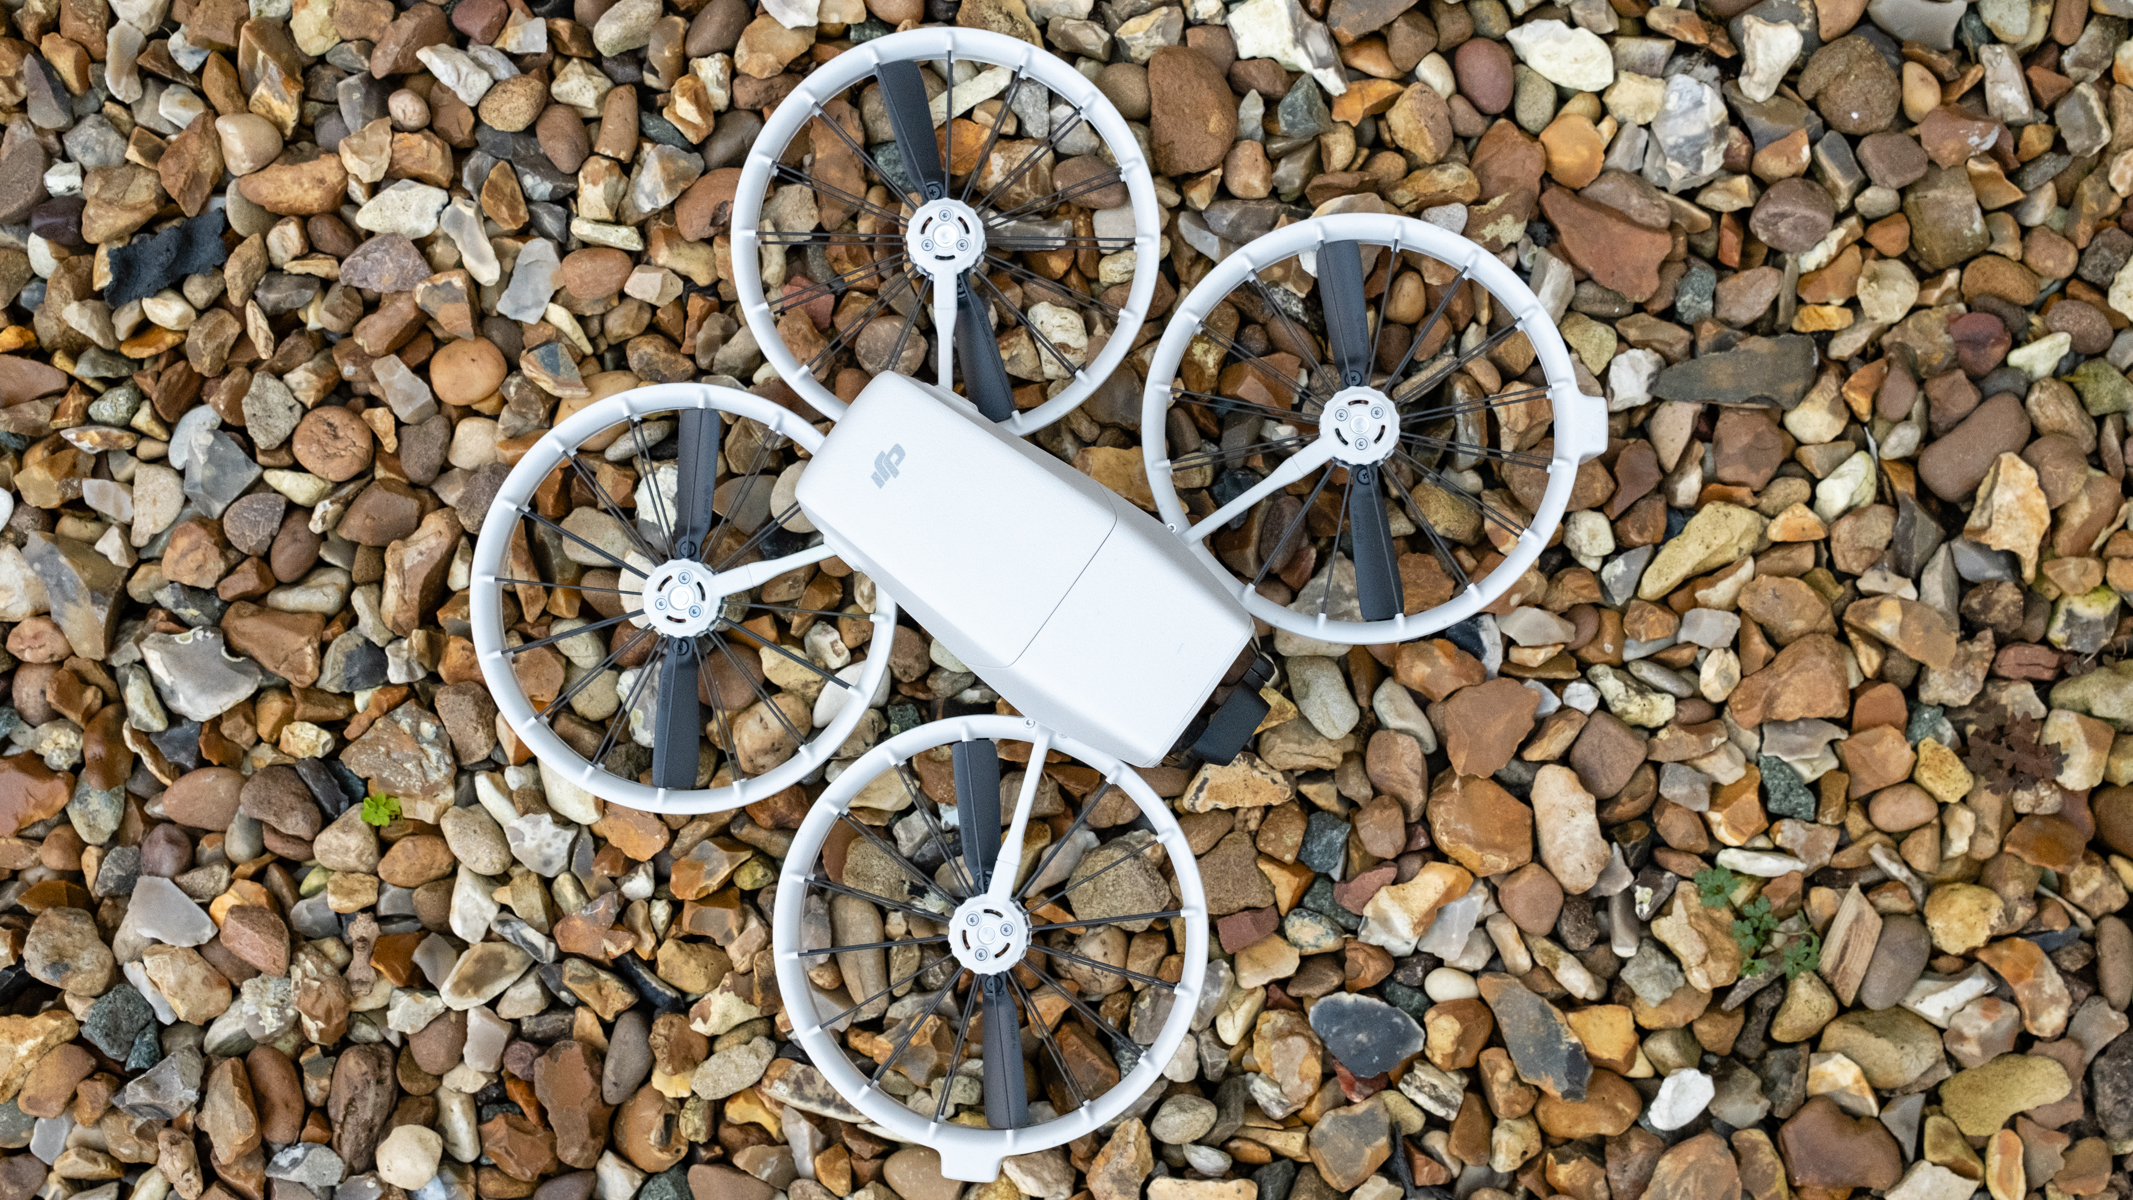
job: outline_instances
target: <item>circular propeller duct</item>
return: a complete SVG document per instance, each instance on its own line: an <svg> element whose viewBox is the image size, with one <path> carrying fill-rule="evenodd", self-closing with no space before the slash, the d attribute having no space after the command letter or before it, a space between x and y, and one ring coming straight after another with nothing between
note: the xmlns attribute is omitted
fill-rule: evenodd
<svg viewBox="0 0 2133 1200"><path fill-rule="evenodd" d="M1407 640L1443 629L1481 611L1523 577L1556 533L1581 464L1607 446L1606 402L1582 392L1568 351L1544 304L1500 259L1468 240L1416 219L1386 214L1342 214L1299 221L1264 235L1221 259L1181 301L1151 359L1143 410L1144 458L1159 514L1255 616L1294 635L1337 643L1376 644Z"/></svg>
<svg viewBox="0 0 2133 1200"><path fill-rule="evenodd" d="M933 27L868 40L816 67L770 115L744 166L732 210L732 263L742 312L771 369L821 414L837 418L865 380L883 372L930 378L964 396L986 417L1024 434L1065 416L1123 363L1155 293L1155 263L1161 226L1152 173L1129 126L1091 81L1059 59L1018 39L980 30ZM1035 404L1019 409L1015 392L1027 388Z"/></svg>
<svg viewBox="0 0 2133 1200"><path fill-rule="evenodd" d="M826 789L795 835L779 884L772 926L778 983L796 1039L835 1090L859 1115L900 1139L933 1147L950 1179L989 1183L1006 1156L1035 1152L1095 1132L1164 1085L1163 1068L1179 1053L1199 1009L1207 949L1207 913L1195 859L1169 808L1132 768L1020 717L970 716L923 725L888 740L857 760Z"/></svg>
<svg viewBox="0 0 2133 1200"><path fill-rule="evenodd" d="M743 392L696 384L670 384L623 392L569 412L512 469L490 505L476 544L468 595L475 656L499 710L499 732L537 758L546 772L608 801L655 812L702 812L732 808L763 798L808 777L870 720L877 725L896 607L858 575L832 573L831 554L791 500L802 453L819 447L822 435L791 412Z"/></svg>

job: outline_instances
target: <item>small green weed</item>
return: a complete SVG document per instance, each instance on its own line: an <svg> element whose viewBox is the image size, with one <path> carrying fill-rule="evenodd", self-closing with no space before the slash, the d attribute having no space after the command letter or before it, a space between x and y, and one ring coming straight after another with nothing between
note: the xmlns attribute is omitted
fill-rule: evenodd
<svg viewBox="0 0 2133 1200"><path fill-rule="evenodd" d="M361 812L361 820L374 826L382 827L397 819L401 814L401 802L398 797L387 795L371 795L364 800Z"/></svg>
<svg viewBox="0 0 2133 1200"><path fill-rule="evenodd" d="M1766 898L1759 896L1743 907L1732 925L1732 934L1746 961L1742 972L1749 977L1760 975L1766 968L1774 967L1783 971L1788 981L1818 967L1821 947L1819 936L1811 932L1790 937L1781 948L1769 953L1780 925ZM1741 880L1734 872L1724 867L1714 867L1695 873L1693 880L1705 908L1726 905Z"/></svg>

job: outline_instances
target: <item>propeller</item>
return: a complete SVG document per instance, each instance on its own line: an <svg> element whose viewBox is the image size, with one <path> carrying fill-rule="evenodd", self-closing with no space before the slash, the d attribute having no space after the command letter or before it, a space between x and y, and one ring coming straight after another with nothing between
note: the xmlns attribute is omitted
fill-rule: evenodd
<svg viewBox="0 0 2133 1200"><path fill-rule="evenodd" d="M669 639L660 664L659 688L655 706L652 777L653 786L679 791L695 787L702 731L699 686L700 663L692 639ZM701 408L681 409L677 433L677 487L671 547L678 558L698 558L712 518L712 490L716 479L721 427L717 412Z"/></svg>
<svg viewBox="0 0 2133 1200"><path fill-rule="evenodd" d="M984 1087L987 1124L994 1129L1012 1129L1028 1125L1027 1090L1019 1024L1007 974L980 976L984 1037L983 1057Z"/></svg>
<svg viewBox="0 0 2133 1200"><path fill-rule="evenodd" d="M1351 466L1347 506L1353 530L1353 553L1361 614L1365 620L1386 620L1400 615L1405 604L1378 465L1374 463ZM1342 388L1361 387L1369 381L1371 340L1360 245L1352 240L1322 244L1317 253L1318 278L1332 355Z"/></svg>
<svg viewBox="0 0 2133 1200"><path fill-rule="evenodd" d="M926 202L946 196L948 182L934 134L929 102L919 65L910 61L882 62L876 69L884 104L890 119L899 153L911 178Z"/></svg>
<svg viewBox="0 0 2133 1200"><path fill-rule="evenodd" d="M1000 798L1000 769L997 746L992 740L960 741L952 746L952 763L958 810L958 827L965 864L977 892L987 889L991 871L999 852L1001 837Z"/></svg>
<svg viewBox="0 0 2133 1200"><path fill-rule="evenodd" d="M960 281L959 311L956 329L957 351L969 399L987 419L999 423L1015 416L1012 388L983 301L978 297L967 272Z"/></svg>
<svg viewBox="0 0 2133 1200"><path fill-rule="evenodd" d="M1342 388L1361 386L1368 381L1370 335L1359 244L1349 240L1322 244L1317 253L1319 285L1332 354Z"/></svg>

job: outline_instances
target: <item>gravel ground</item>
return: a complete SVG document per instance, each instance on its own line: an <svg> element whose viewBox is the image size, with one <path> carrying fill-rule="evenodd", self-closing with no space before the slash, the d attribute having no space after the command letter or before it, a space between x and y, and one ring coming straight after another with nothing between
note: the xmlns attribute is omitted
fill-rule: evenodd
<svg viewBox="0 0 2133 1200"><path fill-rule="evenodd" d="M2117 218L2133 179L2133 53L2126 0L1729 0L1712 4L1217 0L708 0L412 0L26 0L0 43L0 467L9 482L0 575L10 707L0 710L0 1199L425 1200L829 1200L1309 1200L1565 1194L1579 1200L2126 1197L2133 1138L2133 930L2133 686L2126 478L2133 240ZM727 228L743 157L798 80L852 45L928 22L987 29L1046 46L1097 83L1145 147L1165 225L1158 262L1105 243L1128 198L1052 109L988 92L953 123L973 173L1092 242L1012 253L990 304L1018 406L1035 407L1113 336L1134 338L1128 364L1037 443L1147 507L1139 391L1169 306L1244 240L1315 212L1404 212L1472 238L1533 282L1609 414L1610 447L1581 471L1559 542L1484 615L1432 639L1351 650L1276 636L1269 719L1237 762L1144 771L1186 831L1213 910L1206 992L1181 1051L1121 1122L966 1187L856 1118L798 1049L768 954L774 884L822 775L732 814L659 819L603 805L528 763L474 667L466 590L471 542L508 467L560 416L643 382L714 379L814 416L739 319ZM707 668L701 783L724 783L786 760L830 670L886 653L891 683L830 769L888 733L998 700L911 620L876 638L870 583L835 561L770 584L737 654ZM646 672L616 631L560 636L609 614L632 508L675 450L595 447L538 502L596 555L531 532L507 613L529 697L570 699L559 732L626 774L649 769L649 735L609 736ZM1187 359L1186 386L1230 399L1174 408L1157 437L1211 469L1177 476L1181 503L1202 515L1273 467L1296 395L1243 360L1305 373L1327 350L1309 274L1222 305ZM1483 404L1396 482L1395 551L1410 610L1502 561L1474 495L1517 520L1536 505L1547 414ZM1118 1080L1182 966L1175 922L1051 934L1083 957L1022 1047L1039 1115ZM763 257L782 342L836 395L930 361L914 298L828 240ZM932 960L907 946L824 960L811 983L865 1010L839 1036L909 1106L982 1126L970 1020L864 990ZM781 185L764 210L780 231L872 234L892 191L857 160L895 147L873 88L840 103L783 157L851 190ZM1341 525L1306 478L1210 543L1277 603L1354 602ZM1135 861L1069 906L1084 921L1167 906L1171 892L1084 768L1048 765L1030 852L1073 847L1060 872ZM1427 374L1503 322L1472 286L1412 254L1370 260L1379 370ZM933 754L824 855L834 881L916 904L872 828L945 882L915 823L956 813L953 773ZM803 543L741 463L788 482L801 457L743 420L726 429L720 545L743 554ZM1458 364L1447 394L1483 402L1541 379L1517 336ZM808 915L839 946L924 928L863 898ZM1146 323L1124 332L1115 313L1137 271L1160 273Z"/></svg>

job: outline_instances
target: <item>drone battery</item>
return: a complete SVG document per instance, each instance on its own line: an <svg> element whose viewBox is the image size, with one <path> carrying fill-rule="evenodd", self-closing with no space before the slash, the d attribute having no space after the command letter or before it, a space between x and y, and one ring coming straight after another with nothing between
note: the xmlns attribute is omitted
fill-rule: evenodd
<svg viewBox="0 0 2133 1200"><path fill-rule="evenodd" d="M1161 523L1102 485L982 417L962 398L903 376L881 375L866 387L811 459L796 492L801 509L843 560L873 579L957 658L1024 716L1139 766L1161 762L1253 633L1252 620Z"/></svg>

